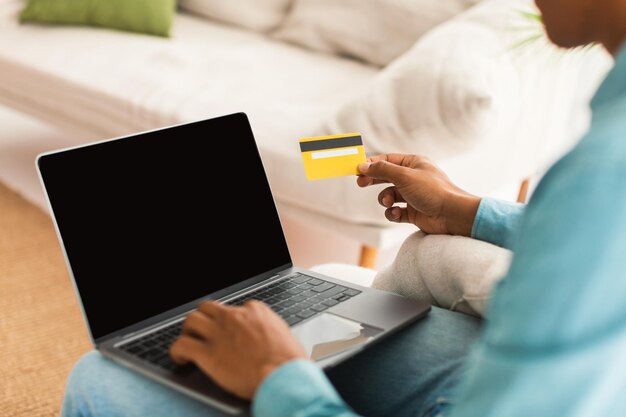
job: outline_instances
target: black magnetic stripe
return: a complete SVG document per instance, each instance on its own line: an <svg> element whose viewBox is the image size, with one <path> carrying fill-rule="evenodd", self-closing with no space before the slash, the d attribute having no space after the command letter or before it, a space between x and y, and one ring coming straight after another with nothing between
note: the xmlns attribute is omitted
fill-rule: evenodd
<svg viewBox="0 0 626 417"><path fill-rule="evenodd" d="M363 145L362 139L360 135L358 136L354 136L341 138L329 139L317 140L313 141L301 142L300 143L301 152L305 152L322 150L346 147L359 146Z"/></svg>

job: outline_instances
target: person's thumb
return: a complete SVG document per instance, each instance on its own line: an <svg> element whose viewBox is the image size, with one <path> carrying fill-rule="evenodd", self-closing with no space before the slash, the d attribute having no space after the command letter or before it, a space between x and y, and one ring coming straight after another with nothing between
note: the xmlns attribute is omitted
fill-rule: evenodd
<svg viewBox="0 0 626 417"><path fill-rule="evenodd" d="M395 183L403 176L408 168L397 165L387 161L375 161L377 162L359 164L358 169L361 174L362 174L375 179L387 181Z"/></svg>

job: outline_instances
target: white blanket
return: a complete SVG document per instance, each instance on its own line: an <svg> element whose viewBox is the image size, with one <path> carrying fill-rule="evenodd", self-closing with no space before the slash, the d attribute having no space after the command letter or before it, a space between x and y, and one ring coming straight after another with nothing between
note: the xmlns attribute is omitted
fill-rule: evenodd
<svg viewBox="0 0 626 417"><path fill-rule="evenodd" d="M418 231L407 238L400 249L393 263L378 273L375 278L372 287L427 301L434 305L481 317L485 315L489 299L495 284L506 275L511 259L510 251L485 242L465 237L444 235L428 235Z"/></svg>

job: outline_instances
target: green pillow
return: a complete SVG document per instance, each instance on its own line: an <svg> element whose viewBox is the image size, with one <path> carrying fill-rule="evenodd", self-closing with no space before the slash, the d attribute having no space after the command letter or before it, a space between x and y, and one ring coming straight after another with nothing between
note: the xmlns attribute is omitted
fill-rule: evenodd
<svg viewBox="0 0 626 417"><path fill-rule="evenodd" d="M35 22L65 24L88 25L117 29L155 35L169 37L175 11L176 0L29 0L20 17L21 22Z"/></svg>

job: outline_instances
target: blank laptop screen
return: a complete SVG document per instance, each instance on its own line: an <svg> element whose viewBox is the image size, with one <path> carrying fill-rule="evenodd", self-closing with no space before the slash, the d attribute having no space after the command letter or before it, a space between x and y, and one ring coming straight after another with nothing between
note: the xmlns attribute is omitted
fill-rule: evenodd
<svg viewBox="0 0 626 417"><path fill-rule="evenodd" d="M291 265L291 260L274 202L247 117L240 113L45 155L39 158L39 167L77 287L94 339L113 333L133 324L273 269Z"/></svg>

